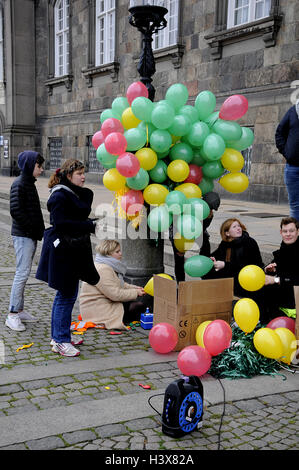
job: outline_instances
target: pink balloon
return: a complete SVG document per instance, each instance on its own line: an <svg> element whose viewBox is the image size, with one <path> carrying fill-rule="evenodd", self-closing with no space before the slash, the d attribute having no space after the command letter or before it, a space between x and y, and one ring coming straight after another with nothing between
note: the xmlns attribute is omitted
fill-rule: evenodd
<svg viewBox="0 0 299 470"><path fill-rule="evenodd" d="M95 149L96 149L103 143L105 138L101 130L95 133L92 138L92 144Z"/></svg>
<svg viewBox="0 0 299 470"><path fill-rule="evenodd" d="M149 334L149 342L151 346L156 352L164 354L172 351L175 347L177 343L178 339L178 335L176 330L173 326L168 323L163 322L159 323L152 328Z"/></svg>
<svg viewBox="0 0 299 470"><path fill-rule="evenodd" d="M108 135L105 139L104 144L107 151L109 153L113 155L120 155L124 153L126 149L127 145L127 141L125 137L122 133L116 132L112 132L112 133Z"/></svg>
<svg viewBox="0 0 299 470"><path fill-rule="evenodd" d="M200 376L206 373L210 368L212 359L210 354L205 348L198 346L187 346L178 354L177 363L180 370L184 375L189 376L191 375Z"/></svg>
<svg viewBox="0 0 299 470"><path fill-rule="evenodd" d="M144 97L148 98L148 91L147 87L141 82L139 81L133 83L128 87L126 95L129 103L131 107L131 105L135 98L140 97Z"/></svg>
<svg viewBox="0 0 299 470"><path fill-rule="evenodd" d="M295 320L291 318L282 316L280 317L274 318L274 319L270 321L267 325L268 328L274 329L282 327L287 328L295 334Z"/></svg>
<svg viewBox="0 0 299 470"><path fill-rule="evenodd" d="M121 206L124 211L129 215L134 215L142 209L144 203L144 199L142 191L138 190L135 190L131 189L123 196L122 197L121 202Z"/></svg>
<svg viewBox="0 0 299 470"><path fill-rule="evenodd" d="M189 167L189 173L188 177L184 181L184 183L188 183L199 184L201 181L203 176L202 172L202 168L194 164L190 164Z"/></svg>
<svg viewBox="0 0 299 470"><path fill-rule="evenodd" d="M219 319L221 320L215 320L210 323L205 329L203 337L203 341L205 346L209 353L213 356L217 355L230 346L230 344L232 337L232 331L230 326L226 321Z"/></svg>
<svg viewBox="0 0 299 470"><path fill-rule="evenodd" d="M118 119L112 118L107 118L103 123L101 127L101 130L104 137L105 139L110 133L115 132L124 133L124 128L122 124Z"/></svg>
<svg viewBox="0 0 299 470"><path fill-rule="evenodd" d="M219 118L226 120L236 120L243 116L247 112L248 108L248 102L246 98L242 95L232 95L225 100L220 109Z"/></svg>
<svg viewBox="0 0 299 470"><path fill-rule="evenodd" d="M133 154L129 152L127 152L122 154L117 158L116 163L116 168L120 174L126 177L131 177L136 176L140 168L140 163L137 157Z"/></svg>

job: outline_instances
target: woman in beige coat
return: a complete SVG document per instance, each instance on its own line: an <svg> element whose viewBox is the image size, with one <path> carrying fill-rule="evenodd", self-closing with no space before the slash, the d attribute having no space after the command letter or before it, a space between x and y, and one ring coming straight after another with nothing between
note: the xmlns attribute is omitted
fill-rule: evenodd
<svg viewBox="0 0 299 470"><path fill-rule="evenodd" d="M142 300L137 301L136 299L146 296L144 289L138 286L125 283L123 278L126 271L126 266L121 261L122 256L120 244L115 240L104 240L101 245L96 247L97 254L95 260L95 266L100 276L100 281L95 285L91 285L85 282L82 283L79 302L80 302L80 313L83 321L93 322L98 325L102 325L107 329L118 329L122 330L126 329L125 323L127 324L135 320L140 320L140 314L145 311L147 305Z"/></svg>

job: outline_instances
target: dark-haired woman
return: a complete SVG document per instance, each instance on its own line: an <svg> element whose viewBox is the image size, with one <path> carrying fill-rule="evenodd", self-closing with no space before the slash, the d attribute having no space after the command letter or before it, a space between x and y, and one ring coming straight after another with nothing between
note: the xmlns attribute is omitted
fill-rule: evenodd
<svg viewBox="0 0 299 470"><path fill-rule="evenodd" d="M51 333L52 337L51 343L53 351L69 357L80 355L80 351L72 344L70 330L73 307L77 298L79 279L94 285L99 281L99 275L94 266L90 238L90 234L95 232L95 221L88 218L90 213L93 199L93 192L89 189L83 187L85 182L84 165L80 161L73 159L68 159L50 178L48 186L51 190L47 205L50 215L50 221L51 227L45 231L43 247L36 277L48 283L50 287L57 290L52 309Z"/></svg>

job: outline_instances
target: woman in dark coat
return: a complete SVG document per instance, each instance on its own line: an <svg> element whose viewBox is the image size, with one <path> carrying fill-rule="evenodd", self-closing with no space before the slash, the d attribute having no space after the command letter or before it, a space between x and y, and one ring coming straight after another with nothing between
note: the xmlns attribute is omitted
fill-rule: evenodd
<svg viewBox="0 0 299 470"><path fill-rule="evenodd" d="M76 356L80 354L79 350L72 345L70 330L73 306L77 298L79 279L95 286L99 280L99 275L94 266L90 237L90 233L95 233L95 221L88 218L93 200L93 192L89 189L83 187L85 181L84 166L79 160L69 159L51 176L48 186L52 189L47 205L50 215L50 221L51 227L45 231L42 251L36 277L48 283L49 286L57 291L53 304L51 328L52 336L52 350L66 356Z"/></svg>
<svg viewBox="0 0 299 470"><path fill-rule="evenodd" d="M232 218L223 222L220 231L222 240L218 248L210 255L214 263L214 268L205 277L205 279L212 278L223 278L234 277L234 295L242 297L255 297L255 293L250 292L242 288L239 283L238 278L239 273L242 268L248 265L256 265L263 268L263 262L257 242L249 236L245 226L236 218Z"/></svg>

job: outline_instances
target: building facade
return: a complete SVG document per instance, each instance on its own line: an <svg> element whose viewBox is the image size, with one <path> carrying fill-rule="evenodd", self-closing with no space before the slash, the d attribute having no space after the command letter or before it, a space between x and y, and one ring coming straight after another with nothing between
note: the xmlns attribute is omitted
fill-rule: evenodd
<svg viewBox="0 0 299 470"><path fill-rule="evenodd" d="M125 96L127 87L139 78L137 67L142 45L141 34L128 23L130 0L0 0L0 21L1 25L0 44L0 172L5 175L15 175L18 152L28 148L37 149L46 159L46 168L49 172L59 167L66 158L75 157L85 162L89 181L101 183L104 170L96 158L91 138L101 125L100 118L102 111L110 108L114 97ZM208 89L216 95L218 109L225 99L232 94L244 94L249 102L249 111L238 123L253 129L255 137L253 145L246 153L244 170L250 178L249 188L242 194L223 193L224 197L278 203L286 203L287 199L283 178L284 159L277 151L274 137L276 127L286 111L299 97L299 6L297 0L166 0L168 27L153 38L153 44L156 67L152 82L156 90L155 101L163 99L168 87L175 83L185 83L189 92L189 104L193 104L199 92ZM221 186L214 187L221 193Z"/></svg>

